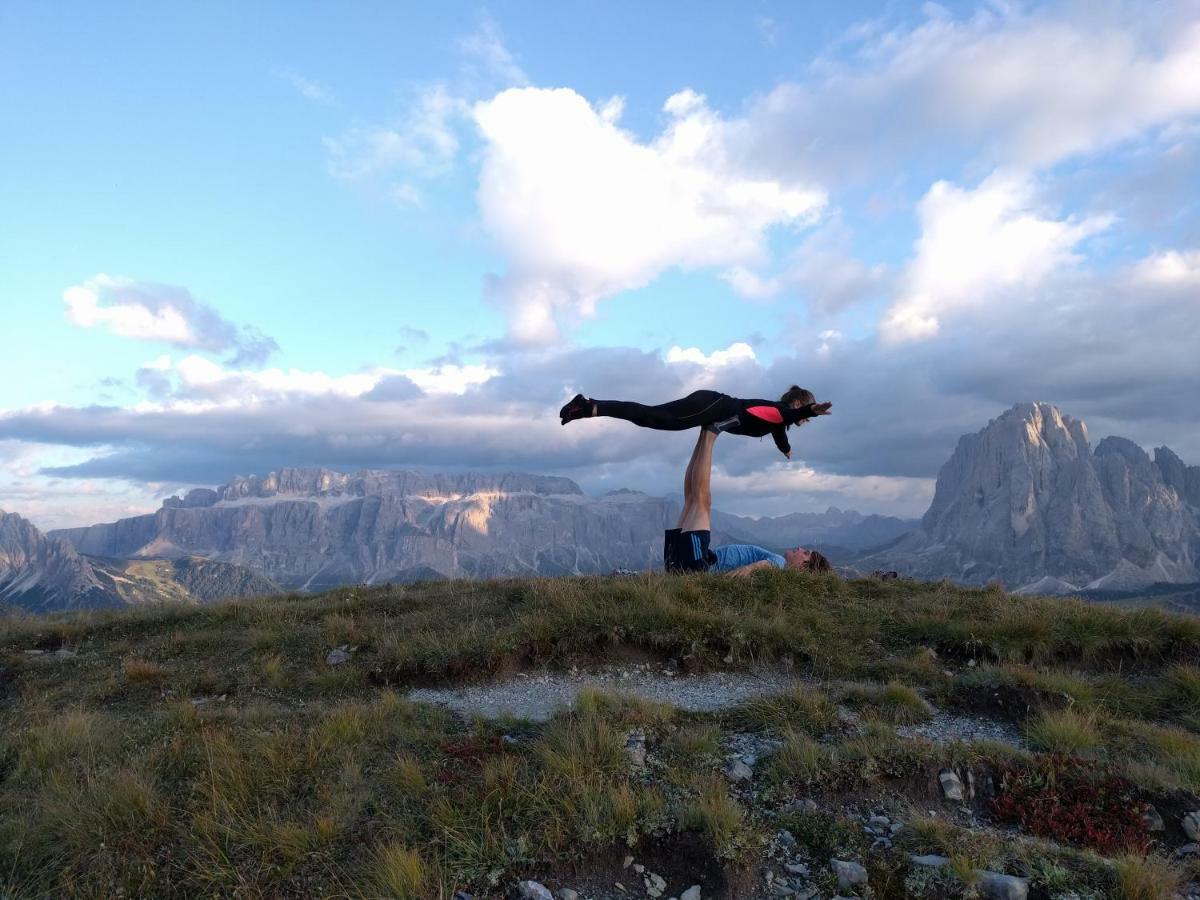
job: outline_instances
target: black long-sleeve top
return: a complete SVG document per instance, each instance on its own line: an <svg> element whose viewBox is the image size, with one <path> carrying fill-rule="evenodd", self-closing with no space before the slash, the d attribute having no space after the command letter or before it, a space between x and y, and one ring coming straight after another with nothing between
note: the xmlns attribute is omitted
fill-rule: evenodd
<svg viewBox="0 0 1200 900"><path fill-rule="evenodd" d="M817 416L813 403L797 408L777 401L738 398L737 402L740 408L737 415L713 424L718 431L747 436L762 437L770 434L779 450L786 455L792 450L786 432L787 427Z"/></svg>

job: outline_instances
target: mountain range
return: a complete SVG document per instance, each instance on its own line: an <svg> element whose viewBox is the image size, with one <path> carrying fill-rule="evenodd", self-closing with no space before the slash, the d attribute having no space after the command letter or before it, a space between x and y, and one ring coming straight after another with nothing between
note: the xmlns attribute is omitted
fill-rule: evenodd
<svg viewBox="0 0 1200 900"><path fill-rule="evenodd" d="M583 574L658 567L663 529L675 525L680 501L623 489L592 498L567 478L524 474L446 474L369 470L350 474L311 468L285 468L265 476L237 477L222 486L168 498L155 513L43 534L19 516L0 514L0 603L35 611L101 607L170 599L196 601L285 590L316 591L351 583L405 582L450 577ZM946 578L972 585L998 580L1018 592L1122 598L1154 586L1200 583L1200 467L1186 465L1165 446L1150 455L1129 440L1109 436L1092 449L1085 424L1043 402L1016 405L977 433L964 436L939 474L931 507L920 521L837 510L756 519L713 511L713 543L746 542L777 549L798 545L817 547L853 571L891 570L922 579Z"/></svg>

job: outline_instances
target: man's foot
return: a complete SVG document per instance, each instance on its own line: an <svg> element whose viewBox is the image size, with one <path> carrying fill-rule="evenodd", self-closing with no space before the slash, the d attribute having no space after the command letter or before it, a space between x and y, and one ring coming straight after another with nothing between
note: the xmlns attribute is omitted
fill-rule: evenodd
<svg viewBox="0 0 1200 900"><path fill-rule="evenodd" d="M564 425L573 420L592 416L593 402L581 394L577 395L560 409L561 424Z"/></svg>

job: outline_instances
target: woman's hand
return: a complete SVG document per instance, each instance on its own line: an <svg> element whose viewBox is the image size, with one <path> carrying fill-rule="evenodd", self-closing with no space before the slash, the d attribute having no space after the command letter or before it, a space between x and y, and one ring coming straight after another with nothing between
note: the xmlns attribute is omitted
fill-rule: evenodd
<svg viewBox="0 0 1200 900"><path fill-rule="evenodd" d="M815 416L816 415L827 415L831 414L832 402L826 402L824 403L815 403L811 404L811 408Z"/></svg>

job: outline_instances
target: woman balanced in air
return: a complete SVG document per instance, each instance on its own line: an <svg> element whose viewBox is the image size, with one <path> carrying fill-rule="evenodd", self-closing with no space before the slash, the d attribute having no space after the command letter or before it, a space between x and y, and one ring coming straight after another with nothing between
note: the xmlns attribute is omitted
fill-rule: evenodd
<svg viewBox="0 0 1200 900"><path fill-rule="evenodd" d="M831 414L832 403L817 403L811 392L794 385L777 401L735 398L712 390L698 390L685 397L655 406L644 405L636 402L596 400L578 394L559 410L562 424L578 419L601 416L623 419L642 427L674 431L702 427L712 431L757 437L771 435L779 450L790 459L791 449L786 432L791 425L800 425L812 417Z"/></svg>

